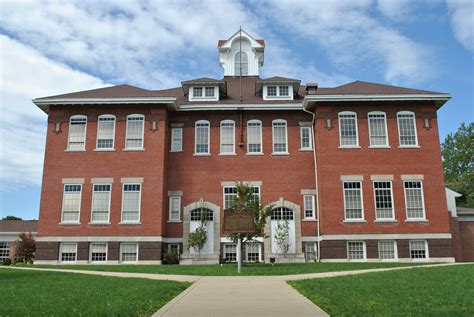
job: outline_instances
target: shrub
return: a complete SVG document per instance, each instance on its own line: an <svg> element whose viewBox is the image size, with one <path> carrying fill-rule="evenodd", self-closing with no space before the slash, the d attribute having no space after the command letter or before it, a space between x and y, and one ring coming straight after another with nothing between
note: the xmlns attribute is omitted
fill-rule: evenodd
<svg viewBox="0 0 474 317"><path fill-rule="evenodd" d="M163 258L163 264L179 264L179 256L177 252L173 250L168 250L164 253Z"/></svg>
<svg viewBox="0 0 474 317"><path fill-rule="evenodd" d="M7 266L8 266L12 264L12 262L10 258L6 258L2 261L2 265Z"/></svg>

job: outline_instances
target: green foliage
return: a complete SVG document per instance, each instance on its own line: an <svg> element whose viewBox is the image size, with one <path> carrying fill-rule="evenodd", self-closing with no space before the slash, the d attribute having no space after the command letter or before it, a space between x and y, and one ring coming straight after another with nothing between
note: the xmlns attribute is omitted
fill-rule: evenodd
<svg viewBox="0 0 474 317"><path fill-rule="evenodd" d="M16 257L15 262L32 263L33 263L36 246L35 247L36 242L31 233L31 232L27 233L21 233L19 236L19 241L18 241L16 246L15 257Z"/></svg>
<svg viewBox="0 0 474 317"><path fill-rule="evenodd" d="M462 194L463 196L458 199L458 204L461 206L474 208L474 127L474 123L466 124L462 123L458 130L455 134L449 133L442 145L443 166L446 184L449 188Z"/></svg>
<svg viewBox="0 0 474 317"><path fill-rule="evenodd" d="M1 220L24 220L21 218L16 216L10 215L7 216L2 218Z"/></svg>
<svg viewBox="0 0 474 317"><path fill-rule="evenodd" d="M2 265L7 266L8 266L12 264L12 262L10 258L6 258L2 261Z"/></svg>
<svg viewBox="0 0 474 317"><path fill-rule="evenodd" d="M204 221L201 221L201 224L197 227L195 231L190 233L188 237L188 248L195 248L198 250L199 258L202 249L204 246L207 240L207 232Z"/></svg>
<svg viewBox="0 0 474 317"><path fill-rule="evenodd" d="M279 221L277 224L275 232L273 238L274 238L277 245L281 252L281 253L285 254L288 252L290 244L289 238L289 224L288 220L283 220L285 221Z"/></svg>
<svg viewBox="0 0 474 317"><path fill-rule="evenodd" d="M174 250L167 250L163 255L163 264L179 264L179 254Z"/></svg>

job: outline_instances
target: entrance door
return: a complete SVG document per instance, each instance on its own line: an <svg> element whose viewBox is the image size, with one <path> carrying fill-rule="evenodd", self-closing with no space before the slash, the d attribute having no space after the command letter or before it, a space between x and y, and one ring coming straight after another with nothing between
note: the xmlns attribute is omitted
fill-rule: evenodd
<svg viewBox="0 0 474 317"><path fill-rule="evenodd" d="M214 230L213 211L206 208L198 208L191 211L190 228L190 232L194 232L203 222L207 232L207 239L205 244L201 251L201 255L210 255L214 253ZM190 248L190 254L198 255L199 253L197 248Z"/></svg>
<svg viewBox="0 0 474 317"><path fill-rule="evenodd" d="M271 217L271 249L272 253L277 254L283 254L286 249L286 253L296 253L295 242L295 228L294 213L291 209L284 207L278 207L273 209Z"/></svg>

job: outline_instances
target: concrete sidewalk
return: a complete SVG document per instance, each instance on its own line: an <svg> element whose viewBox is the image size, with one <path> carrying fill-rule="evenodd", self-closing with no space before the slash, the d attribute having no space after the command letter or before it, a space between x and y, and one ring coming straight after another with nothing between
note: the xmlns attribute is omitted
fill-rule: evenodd
<svg viewBox="0 0 474 317"><path fill-rule="evenodd" d="M322 310L291 287L282 278L275 276L256 276L240 277L203 277L189 288L156 312L152 317L164 316L168 317L179 316L207 317L212 316L311 316L316 317L329 315Z"/></svg>

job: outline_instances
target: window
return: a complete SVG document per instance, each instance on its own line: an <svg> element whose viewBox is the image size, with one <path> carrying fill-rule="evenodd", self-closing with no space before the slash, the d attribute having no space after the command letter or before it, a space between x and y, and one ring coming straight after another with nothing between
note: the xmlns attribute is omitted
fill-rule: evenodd
<svg viewBox="0 0 474 317"><path fill-rule="evenodd" d="M397 252L396 241L379 241L378 244L379 258L381 261L388 260L393 260L397 259Z"/></svg>
<svg viewBox="0 0 474 317"><path fill-rule="evenodd" d="M248 74L248 56L246 52L238 52L235 56L235 61L234 66L235 64L235 76L247 76Z"/></svg>
<svg viewBox="0 0 474 317"><path fill-rule="evenodd" d="M311 195L305 195L303 196L304 202L304 215L305 219L315 219L315 196Z"/></svg>
<svg viewBox="0 0 474 317"><path fill-rule="evenodd" d="M178 243L170 243L169 245L168 243L167 249L168 247L168 251L175 252L179 257L180 251L180 244Z"/></svg>
<svg viewBox="0 0 474 317"><path fill-rule="evenodd" d="M414 260L421 259L427 259L428 257L428 244L426 240L413 240L409 242L410 250L410 258Z"/></svg>
<svg viewBox="0 0 474 317"><path fill-rule="evenodd" d="M345 218L346 221L357 220L363 220L363 210L361 182L359 181L343 181L344 194L344 198Z"/></svg>
<svg viewBox="0 0 474 317"><path fill-rule="evenodd" d="M91 217L91 222L109 222L111 185L109 184L93 184L92 208Z"/></svg>
<svg viewBox="0 0 474 317"><path fill-rule="evenodd" d="M169 200L169 220L172 221L180 221L181 207L181 197L177 196L171 196Z"/></svg>
<svg viewBox="0 0 474 317"><path fill-rule="evenodd" d="M225 262L235 262L237 259L237 248L236 244L224 244L224 258Z"/></svg>
<svg viewBox="0 0 474 317"><path fill-rule="evenodd" d="M280 120L275 120L272 122L273 132L273 153L288 153L287 144L287 124L285 120L284 120L278 119Z"/></svg>
<svg viewBox="0 0 474 317"><path fill-rule="evenodd" d="M374 188L375 204L376 218L377 220L390 219L394 219L393 201L392 192L392 183L389 181L375 181L373 184Z"/></svg>
<svg viewBox="0 0 474 317"><path fill-rule="evenodd" d="M98 117L97 140L97 146L96 144L97 149L113 149L114 147L115 122L116 121L115 116L111 115L102 115Z"/></svg>
<svg viewBox="0 0 474 317"><path fill-rule="evenodd" d="M60 262L69 262L73 263L76 262L77 258L77 243L61 243L60 246Z"/></svg>
<svg viewBox="0 0 474 317"><path fill-rule="evenodd" d="M120 261L124 263L131 262L137 262L138 260L138 244L136 243L121 243L120 246Z"/></svg>
<svg viewBox="0 0 474 317"><path fill-rule="evenodd" d="M190 220L193 221L213 221L213 211L206 208L197 208L190 211Z"/></svg>
<svg viewBox="0 0 474 317"><path fill-rule="evenodd" d="M311 127L302 127L300 128L301 144L301 149L303 150L307 150L312 149L312 135L311 131L312 131Z"/></svg>
<svg viewBox="0 0 474 317"><path fill-rule="evenodd" d="M107 260L107 251L108 247L107 243L91 243L90 246L90 262L106 262Z"/></svg>
<svg viewBox="0 0 474 317"><path fill-rule="evenodd" d="M339 115L339 119L340 141L340 147L358 147L358 138L357 121L356 114L352 112L340 112Z"/></svg>
<svg viewBox="0 0 474 317"><path fill-rule="evenodd" d="M193 97L203 97L203 87L193 87Z"/></svg>
<svg viewBox="0 0 474 317"><path fill-rule="evenodd" d="M247 152L250 153L255 153L260 154L263 152L262 145L262 125L261 121L257 120L251 120L247 122Z"/></svg>
<svg viewBox="0 0 474 317"><path fill-rule="evenodd" d="M314 261L316 260L317 250L317 244L314 242L306 242L305 245L305 258L307 262Z"/></svg>
<svg viewBox="0 0 474 317"><path fill-rule="evenodd" d="M122 222L139 222L140 220L141 191L141 184L123 184L122 205Z"/></svg>
<svg viewBox="0 0 474 317"><path fill-rule="evenodd" d="M372 112L368 114L369 133L370 143L370 147L379 147L388 146L387 128L386 121L386 117L385 113L381 112Z"/></svg>
<svg viewBox="0 0 474 317"><path fill-rule="evenodd" d="M0 261L2 261L7 258L9 258L9 254L10 250L9 246L10 242L8 241L0 241Z"/></svg>
<svg viewBox="0 0 474 317"><path fill-rule="evenodd" d="M405 196L405 200L407 216L408 220L421 220L425 219L425 214L423 194L422 183L421 181L405 181L404 184Z"/></svg>
<svg viewBox="0 0 474 317"><path fill-rule="evenodd" d="M237 197L237 187L235 186L226 186L223 188L224 194L224 209L229 209L233 207L234 202Z"/></svg>
<svg viewBox="0 0 474 317"><path fill-rule="evenodd" d="M417 139L417 135L415 121L415 116L413 112L404 111L397 113L399 137L400 146L417 146L418 144Z"/></svg>
<svg viewBox="0 0 474 317"><path fill-rule="evenodd" d="M79 215L80 215L81 200L82 188L82 184L65 184L64 187L63 201L62 214L62 222L67 223L79 223L80 219Z"/></svg>
<svg viewBox="0 0 474 317"><path fill-rule="evenodd" d="M286 207L277 207L273 209L271 217L271 220L293 220L294 218L294 214L292 210Z"/></svg>
<svg viewBox="0 0 474 317"><path fill-rule="evenodd" d="M235 125L234 121L230 120L223 120L225 121L221 121L220 128L220 153L223 154L235 154Z"/></svg>
<svg viewBox="0 0 474 317"><path fill-rule="evenodd" d="M245 244L246 254L246 261L249 262L258 262L260 259L260 244L258 243L247 243Z"/></svg>
<svg viewBox="0 0 474 317"><path fill-rule="evenodd" d="M126 132L126 136L125 149L143 149L144 124L144 116L142 115L135 114L127 116Z"/></svg>
<svg viewBox="0 0 474 317"><path fill-rule="evenodd" d="M366 258L365 253L366 255L365 246L365 242L361 241L348 241L347 244L347 252L348 260L363 260Z"/></svg>
<svg viewBox="0 0 474 317"><path fill-rule="evenodd" d="M172 137L171 146L171 151L174 152L178 152L183 150L182 144L183 140L183 129L181 128L172 128L171 131L171 139Z"/></svg>
<svg viewBox="0 0 474 317"><path fill-rule="evenodd" d="M276 97L277 95L277 86L267 86L267 96L270 97Z"/></svg>
<svg viewBox="0 0 474 317"><path fill-rule="evenodd" d="M86 131L87 121L87 117L82 115L75 115L70 118L69 129L68 139L68 143L67 150L85 150Z"/></svg>
<svg viewBox="0 0 474 317"><path fill-rule="evenodd" d="M215 97L215 87L211 86L212 87L205 87L205 97Z"/></svg>
<svg viewBox="0 0 474 317"><path fill-rule="evenodd" d="M289 96L289 87L287 86L279 86L279 96L283 97L285 96Z"/></svg>
<svg viewBox="0 0 474 317"><path fill-rule="evenodd" d="M210 129L210 125L209 121L208 121L201 120L196 122L195 127L195 154L209 154L210 150L209 147Z"/></svg>
<svg viewBox="0 0 474 317"><path fill-rule="evenodd" d="M253 192L252 194L252 198L251 196L252 201L251 202L253 203L258 201L259 203L260 201L260 187L258 186L251 186Z"/></svg>

